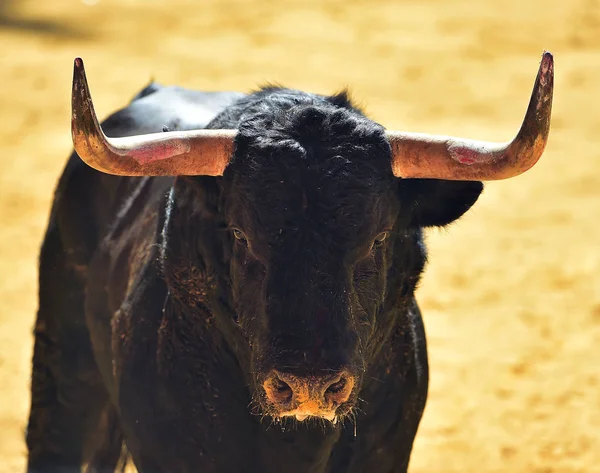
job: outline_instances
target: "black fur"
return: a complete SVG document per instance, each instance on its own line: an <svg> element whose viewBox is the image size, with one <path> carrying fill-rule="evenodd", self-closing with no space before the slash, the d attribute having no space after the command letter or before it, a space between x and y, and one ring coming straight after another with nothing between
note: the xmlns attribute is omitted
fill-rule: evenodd
<svg viewBox="0 0 600 473"><path fill-rule="evenodd" d="M382 127L365 117L343 94L327 97L271 86L244 97L220 96L224 107L207 127L239 129L234 156L223 177L127 178L101 175L72 156L60 181L40 259L40 304L35 333L31 412L27 435L30 472L77 471L85 463L91 471L112 471L120 465L125 445L141 473L167 472L286 473L405 472L427 395L428 369L424 329L414 293L427 258L421 228L449 224L469 209L482 191L481 183L394 179L390 166L390 148ZM349 401L339 407L340 423L276 421L260 385L271 367L303 375L347 366L358 381ZM161 99L162 88L154 83L137 95L131 106L111 116L103 125L108 136L132 135L148 128L190 129L199 125L174 114ZM135 107L139 100L152 101L152 118Z"/></svg>

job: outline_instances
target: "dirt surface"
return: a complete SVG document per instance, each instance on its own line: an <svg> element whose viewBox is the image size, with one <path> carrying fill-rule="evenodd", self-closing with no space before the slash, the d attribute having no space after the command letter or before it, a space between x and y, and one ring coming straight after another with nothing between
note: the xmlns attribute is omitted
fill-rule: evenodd
<svg viewBox="0 0 600 473"><path fill-rule="evenodd" d="M476 207L456 225L430 234L431 261L419 294L429 338L432 377L430 399L412 457L411 472L600 472L600 174L598 134L600 119L600 0L541 1L537 0L377 2L373 0L305 1L156 0L69 0L2 2L0 6L0 146L2 163L0 193L0 472L20 472L26 463L23 436L29 405L28 389L32 346L31 330L37 305L37 256L54 187L70 149L69 116L72 59L83 56L98 112L104 116L123 104L150 79L208 90L229 89L247 91L268 80L325 94L347 86L375 119L391 128L501 140L512 138L524 113L542 50L555 53L556 77L554 111L550 141L544 158L531 172L509 181L490 183Z"/></svg>

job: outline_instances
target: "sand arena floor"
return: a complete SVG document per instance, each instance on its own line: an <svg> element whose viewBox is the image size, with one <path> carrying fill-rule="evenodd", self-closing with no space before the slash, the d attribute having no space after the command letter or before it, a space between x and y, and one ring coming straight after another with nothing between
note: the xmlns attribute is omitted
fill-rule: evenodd
<svg viewBox="0 0 600 473"><path fill-rule="evenodd" d="M430 399L412 457L411 472L525 472L548 473L600 472L600 111L600 0L549 2L538 0L457 1L435 0L401 2L368 0L305 1L193 0L5 1L0 2L0 157L0 472L23 472L25 457L23 432L28 412L32 324L36 310L37 256L54 187L70 148L69 117L72 58L83 56L99 114L103 116L124 104L149 78L196 88L249 90L268 80L291 86L327 94L347 85L374 119L392 128L502 140L512 137L523 115L543 48L553 51L556 62L555 102L550 141L544 158L530 173L506 182L490 183L474 210L449 229L430 233L431 261L419 296L429 336L432 379Z"/></svg>

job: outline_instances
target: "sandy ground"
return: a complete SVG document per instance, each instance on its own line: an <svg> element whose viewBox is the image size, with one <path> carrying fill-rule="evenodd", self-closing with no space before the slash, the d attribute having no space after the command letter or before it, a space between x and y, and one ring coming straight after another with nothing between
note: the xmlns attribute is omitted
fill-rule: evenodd
<svg viewBox="0 0 600 473"><path fill-rule="evenodd" d="M598 138L600 119L600 0L543 1L537 0L375 2L356 0L321 1L179 0L24 1L11 3L4 0L0 4L0 146L2 167L0 181L0 472L22 472L25 460L23 433L29 406L28 388L32 345L31 329L36 309L37 256L54 186L70 149L69 116L72 58L84 57L98 111L103 116L122 105L151 78L201 89L250 89L268 80L327 94L347 85L375 119L389 127L497 140L510 139L521 121L543 48L553 51L556 62L555 104L550 143L540 164L526 175L504 182L490 183L475 209L457 224L430 235L431 261L419 296L429 334L432 380L430 400L412 457L411 472L425 472L600 472L600 172Z"/></svg>

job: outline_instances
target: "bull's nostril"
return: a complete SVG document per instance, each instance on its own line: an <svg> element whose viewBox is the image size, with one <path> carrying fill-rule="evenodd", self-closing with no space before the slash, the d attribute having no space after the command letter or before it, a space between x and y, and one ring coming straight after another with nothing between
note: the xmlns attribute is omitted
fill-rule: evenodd
<svg viewBox="0 0 600 473"><path fill-rule="evenodd" d="M291 394L292 392L291 388L288 384L283 381L279 379L275 379L273 382L273 386L275 390L279 393L284 394Z"/></svg>
<svg viewBox="0 0 600 473"><path fill-rule="evenodd" d="M324 397L327 402L336 406L348 401L352 392L354 385L354 379L350 376L341 376L328 385L324 392Z"/></svg>
<svg viewBox="0 0 600 473"><path fill-rule="evenodd" d="M342 391L346 385L348 383L347 382L346 378L342 377L341 379L337 381L332 384L326 389L325 394L336 394Z"/></svg>
<svg viewBox="0 0 600 473"><path fill-rule="evenodd" d="M264 387L267 397L272 403L280 405L289 403L292 399L293 393L292 388L286 382L282 380L277 376L273 375L264 383Z"/></svg>

